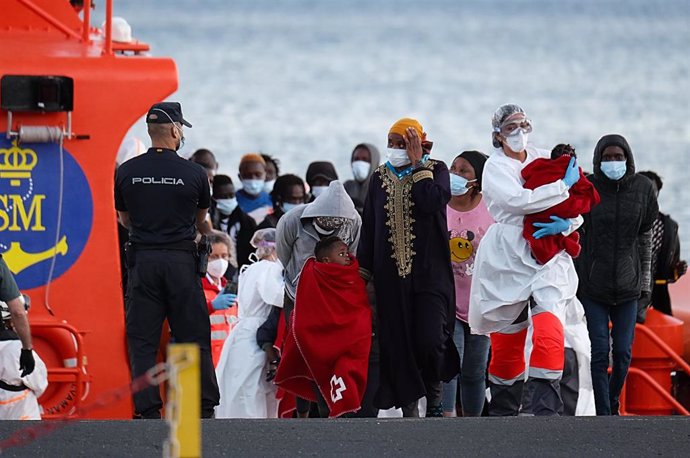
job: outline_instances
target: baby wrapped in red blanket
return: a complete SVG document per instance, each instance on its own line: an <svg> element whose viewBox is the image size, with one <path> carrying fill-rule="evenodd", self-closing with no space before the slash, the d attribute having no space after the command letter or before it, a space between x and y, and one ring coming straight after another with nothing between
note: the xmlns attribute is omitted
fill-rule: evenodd
<svg viewBox="0 0 690 458"><path fill-rule="evenodd" d="M565 219L574 218L580 215L588 213L600 200L598 192L580 169L580 178L569 190L570 198L542 212L526 215L524 221L523 235L530 246L534 258L541 264L545 264L563 249L573 258L579 256L581 248L579 241L579 233L575 232L567 236L561 234L534 239L534 233L540 228L533 226L534 222L547 223L552 223L551 216L556 216ZM534 189L562 178L571 158L575 153L574 149L568 145L559 145L552 151L552 159L536 159L522 170L522 176L525 181L524 188Z"/></svg>
<svg viewBox="0 0 690 458"><path fill-rule="evenodd" d="M359 265L355 257L349 253L347 245L336 237L328 237L317 244L315 251L316 258L307 259L300 275L295 302L281 360L275 378L275 383L281 388L301 398L316 402L315 384L331 412L328 417L335 417L359 410L366 386L369 353L371 345L372 315L364 283L359 274Z"/></svg>

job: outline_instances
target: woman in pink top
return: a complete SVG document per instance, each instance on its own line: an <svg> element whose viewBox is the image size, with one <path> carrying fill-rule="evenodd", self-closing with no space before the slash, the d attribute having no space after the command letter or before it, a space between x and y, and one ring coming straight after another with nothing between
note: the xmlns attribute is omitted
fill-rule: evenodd
<svg viewBox="0 0 690 458"><path fill-rule="evenodd" d="M480 241L493 221L482 199L481 188L481 176L487 156L477 151L466 151L455 158L450 169L451 191L452 197L447 207L447 217L450 240L451 259L455 283L456 305L456 321L454 341L461 359L461 368L458 386L458 376L444 386L443 400L444 416L455 416L457 394L458 388L461 394L462 416L481 416L485 400L485 379L490 343L489 337L481 335L472 335L467 320L471 281L473 273L475 257Z"/></svg>

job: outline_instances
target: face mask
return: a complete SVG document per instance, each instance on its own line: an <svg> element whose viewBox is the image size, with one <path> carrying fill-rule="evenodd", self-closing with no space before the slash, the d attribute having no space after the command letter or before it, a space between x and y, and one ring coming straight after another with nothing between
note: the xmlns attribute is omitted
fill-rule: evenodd
<svg viewBox="0 0 690 458"><path fill-rule="evenodd" d="M230 215L237 207L238 203L236 198L229 198L227 199L216 199L216 208L222 213L226 215Z"/></svg>
<svg viewBox="0 0 690 458"><path fill-rule="evenodd" d="M407 165L411 164L409 157L405 149L397 149L387 148L387 160L394 168L403 167Z"/></svg>
<svg viewBox="0 0 690 458"><path fill-rule="evenodd" d="M285 202L281 204L283 211L286 213L295 208L301 204L297 204L286 202Z"/></svg>
<svg viewBox="0 0 690 458"><path fill-rule="evenodd" d="M256 179L242 179L241 181L243 186L243 190L249 195L256 196L262 192L264 185L265 181Z"/></svg>
<svg viewBox="0 0 690 458"><path fill-rule="evenodd" d="M224 259L215 259L208 262L207 267L207 272L213 277L218 278L222 277L225 273L229 265L229 261Z"/></svg>
<svg viewBox="0 0 690 458"><path fill-rule="evenodd" d="M450 178L451 194L454 196L458 196L466 194L470 189L466 186L468 183L477 181L476 179L472 180L468 180L461 176L454 174L450 174Z"/></svg>
<svg viewBox="0 0 690 458"><path fill-rule="evenodd" d="M334 229L325 229L320 226L315 222L313 222L313 226L316 231L321 238L324 238L332 235L337 231Z"/></svg>
<svg viewBox="0 0 690 458"><path fill-rule="evenodd" d="M311 192L314 197L317 197L323 193L328 187L329 186L315 186L311 188Z"/></svg>
<svg viewBox="0 0 690 458"><path fill-rule="evenodd" d="M180 150L183 146L184 148L185 139L183 131L178 125L173 123L173 124L180 134L180 140L175 150L176 152ZM165 113L168 118L172 121L171 117L166 113Z"/></svg>
<svg viewBox="0 0 690 458"><path fill-rule="evenodd" d="M351 163L353 174L356 181L361 182L365 181L368 177L371 169L371 164L367 162L363 161L355 161Z"/></svg>
<svg viewBox="0 0 690 458"><path fill-rule="evenodd" d="M514 152L518 153L524 151L527 145L528 135L522 128L518 128L517 131L506 137L506 142L508 147Z"/></svg>
<svg viewBox="0 0 690 458"><path fill-rule="evenodd" d="M610 179L616 181L622 178L625 174L627 170L627 161L607 161L601 163L601 171Z"/></svg>
<svg viewBox="0 0 690 458"><path fill-rule="evenodd" d="M269 180L271 181L266 181L264 182L263 191L267 193L269 193L272 191L276 180Z"/></svg>

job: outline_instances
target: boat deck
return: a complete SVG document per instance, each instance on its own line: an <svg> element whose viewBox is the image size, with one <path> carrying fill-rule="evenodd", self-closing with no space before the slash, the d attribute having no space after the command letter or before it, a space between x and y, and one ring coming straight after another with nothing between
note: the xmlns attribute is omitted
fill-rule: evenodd
<svg viewBox="0 0 690 458"><path fill-rule="evenodd" d="M690 419L681 417L579 417L549 418L520 417L516 418L430 419L254 420L203 420L203 451L205 457L226 456L313 456L336 455L377 456L644 456L686 456L690 447ZM2 457L68 456L72 457L161 456L162 444L167 432L166 423L156 420L132 421L78 421L24 446L6 450ZM28 426L26 422L0 421L0 440L7 438L14 431Z"/></svg>

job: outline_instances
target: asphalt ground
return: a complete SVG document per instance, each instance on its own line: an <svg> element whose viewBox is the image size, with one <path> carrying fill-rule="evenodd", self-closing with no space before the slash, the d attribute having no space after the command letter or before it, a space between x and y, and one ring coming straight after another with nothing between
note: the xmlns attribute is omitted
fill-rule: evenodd
<svg viewBox="0 0 690 458"><path fill-rule="evenodd" d="M618 456L634 457L647 456L690 456L690 418L676 417L570 417L558 418L513 417L499 418L413 419L203 420L203 453L205 457L228 456L254 457L293 456L491 456L519 457L570 456L585 457ZM26 445L6 449L1 457L144 457L161 456L163 442L167 433L166 423L159 420L138 420L134 421L74 421ZM31 422L0 421L0 441L8 438L13 432L30 426Z"/></svg>

